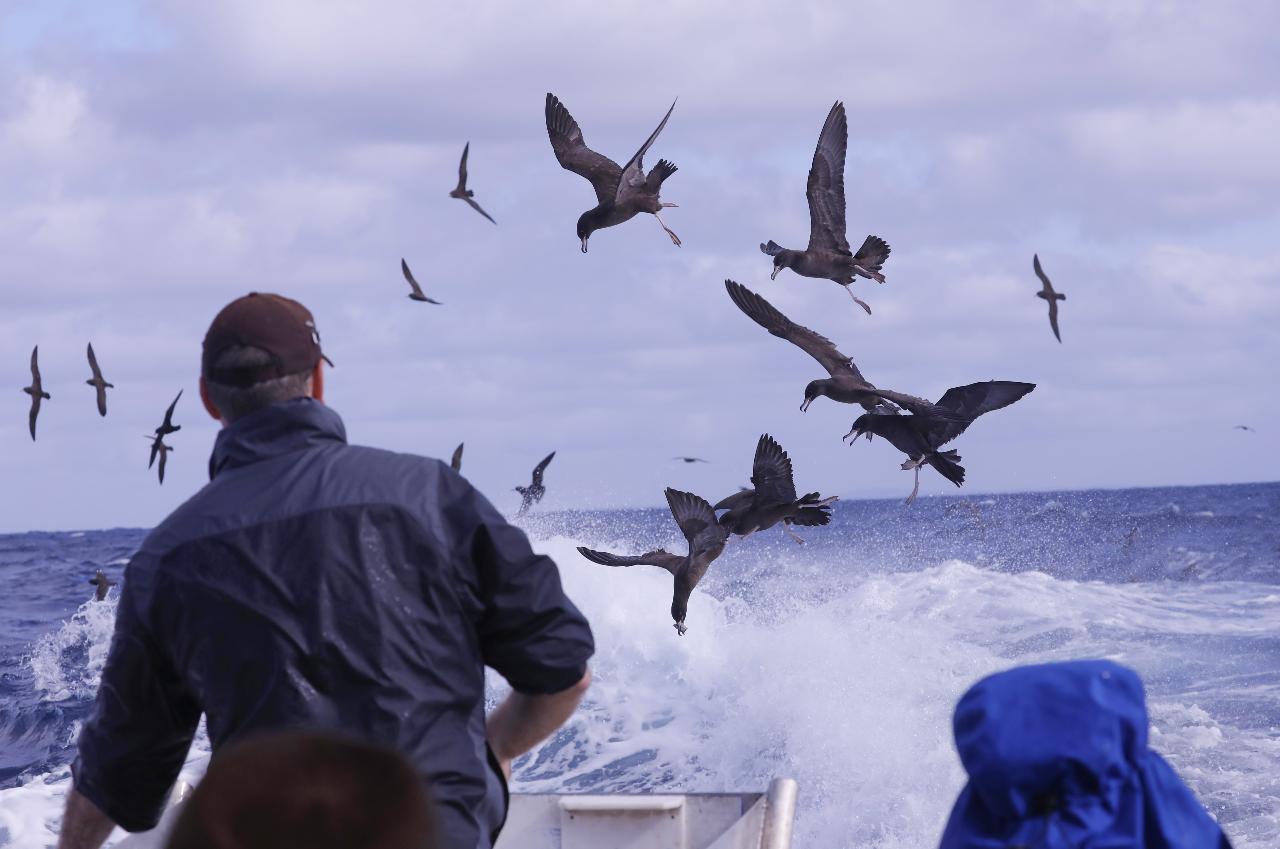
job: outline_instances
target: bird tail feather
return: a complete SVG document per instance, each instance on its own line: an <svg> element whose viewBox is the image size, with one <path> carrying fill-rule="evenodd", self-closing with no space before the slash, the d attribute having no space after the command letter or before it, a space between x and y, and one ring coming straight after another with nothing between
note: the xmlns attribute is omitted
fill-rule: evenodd
<svg viewBox="0 0 1280 849"><path fill-rule="evenodd" d="M660 187L663 182L678 170L677 166L668 160L660 159L647 176L646 181L655 187Z"/></svg>
<svg viewBox="0 0 1280 849"><path fill-rule="evenodd" d="M958 487L962 485L965 477L965 468L959 464L961 457L955 449L942 452L935 452L930 458L930 462L938 472Z"/></svg>

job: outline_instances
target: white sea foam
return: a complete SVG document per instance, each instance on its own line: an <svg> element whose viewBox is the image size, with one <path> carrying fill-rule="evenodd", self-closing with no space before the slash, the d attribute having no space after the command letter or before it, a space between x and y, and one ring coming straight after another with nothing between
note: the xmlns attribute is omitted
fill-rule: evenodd
<svg viewBox="0 0 1280 849"><path fill-rule="evenodd" d="M1237 849L1262 849L1280 844L1280 742L1269 727L1253 727L1223 713L1223 704L1261 703L1271 717L1280 711L1280 690L1265 657L1257 657L1261 685L1245 670L1230 675L1215 668L1224 647L1262 645L1280 630L1280 595L1271 587L1245 583L1131 584L1077 583L1034 572L1009 575L954 561L907 573L851 576L801 550L784 552L754 583L730 596L698 590L691 599L686 637L676 636L669 615L671 578L655 568L612 569L588 563L573 550L582 541L556 536L537 545L559 561L565 587L591 621L597 642L593 686L584 707L563 731L517 766L516 792L643 790L762 790L772 776L795 776L802 790L796 845L832 849L898 849L935 845L964 775L953 749L950 722L955 700L978 677L1016 664L1079 657L1110 657L1135 667L1149 682L1153 747L1165 754L1204 801L1223 816ZM0 795L0 844L32 849L51 846L69 778L64 768ZM40 647L48 664L40 680L49 697L92 691L101 668L100 659L81 677L55 666L67 647L88 639L91 659L109 642L112 604L88 604ZM183 780L196 780L208 760L208 745L202 735L183 769ZM713 566L719 579L733 579L742 561L728 556ZM1189 667L1220 678L1171 681ZM491 673L491 699L502 696L504 683Z"/></svg>

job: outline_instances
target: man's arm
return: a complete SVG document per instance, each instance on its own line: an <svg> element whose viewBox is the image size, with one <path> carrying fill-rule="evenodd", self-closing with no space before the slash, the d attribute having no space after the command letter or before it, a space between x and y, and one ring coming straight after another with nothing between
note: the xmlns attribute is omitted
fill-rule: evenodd
<svg viewBox="0 0 1280 849"><path fill-rule="evenodd" d="M99 849L117 825L91 802L72 787L68 795L66 807L57 845L57 849Z"/></svg>
<svg viewBox="0 0 1280 849"><path fill-rule="evenodd" d="M528 694L514 691L487 717L486 728L489 742L506 777L510 778L512 760L532 749L553 734L575 711L590 684L591 677L588 669L577 683L562 691L550 694Z"/></svg>

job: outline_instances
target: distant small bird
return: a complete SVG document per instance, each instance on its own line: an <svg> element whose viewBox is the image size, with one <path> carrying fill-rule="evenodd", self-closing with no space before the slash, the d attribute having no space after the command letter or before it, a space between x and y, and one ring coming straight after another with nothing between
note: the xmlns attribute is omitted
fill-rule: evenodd
<svg viewBox="0 0 1280 849"><path fill-rule="evenodd" d="M677 235L660 218L660 209L678 206L660 201L659 195L662 183L679 169L672 163L662 158L648 174L644 173L643 157L665 126L674 108L674 102L658 126L624 167L586 146L580 127L562 103L552 93L546 95L545 114L548 135L556 157L562 167L589 180L596 193L598 205L579 216L576 227L583 254L587 252L589 236L597 230L624 223L642 211L653 214L674 244L680 246L681 242Z"/></svg>
<svg viewBox="0 0 1280 849"><path fill-rule="evenodd" d="M181 429L181 425L173 425L172 418L177 404L183 393L181 389L178 394L166 410L162 424L156 428L154 432L159 440L165 436L178 431ZM154 460L154 448L153 450L153 462Z"/></svg>
<svg viewBox="0 0 1280 849"><path fill-rule="evenodd" d="M158 435L154 436L144 436L152 443L148 468L152 468L157 458L159 459L158 472L159 483L163 485L167 459L167 454L175 449L171 446L163 442L163 435Z"/></svg>
<svg viewBox="0 0 1280 849"><path fill-rule="evenodd" d="M449 192L450 197L463 200L481 215L496 225L496 221L474 200L474 192L468 189L466 185L468 176L467 167L467 162L469 150L469 140L464 147L459 166L459 177L457 187Z"/></svg>
<svg viewBox="0 0 1280 849"><path fill-rule="evenodd" d="M1061 343L1058 321L1058 301L1065 300L1066 294L1055 292L1049 279L1042 269L1037 254L1033 254L1033 268L1035 273L1042 282L1044 288L1035 294L1048 302L1050 326L1057 340Z"/></svg>
<svg viewBox="0 0 1280 849"><path fill-rule="evenodd" d="M464 443L460 443L453 452L450 464L453 471L460 472L464 447Z"/></svg>
<svg viewBox="0 0 1280 849"><path fill-rule="evenodd" d="M97 407L101 416L107 415L106 394L106 388L114 388L113 384L105 381L99 366L91 342L87 349L88 361L92 371L92 378L87 380L86 384L94 387L96 391Z"/></svg>
<svg viewBox="0 0 1280 849"><path fill-rule="evenodd" d="M94 577L88 580L89 584L95 586L95 591L94 600L99 601L105 600L110 587L116 586L117 582L108 579L103 570L99 569L95 573Z"/></svg>
<svg viewBox="0 0 1280 849"><path fill-rule="evenodd" d="M578 550L587 560L609 566L654 565L669 572L674 576L674 593L670 611L678 634L683 636L687 629L685 623L689 596L713 561L723 552L729 533L717 520L714 510L708 502L694 494L667 488L665 493L671 512L687 541L689 549L688 555L683 557L658 549L639 556L622 556L578 546Z"/></svg>
<svg viewBox="0 0 1280 849"><path fill-rule="evenodd" d="M870 314L870 306L854 295L849 287L858 276L884 283L885 278L881 270L890 253L890 246L878 236L868 235L856 255L851 253L846 234L846 207L844 177L848 130L844 105L837 100L830 111L818 140L807 182L806 192L811 220L810 240L804 251L786 249L771 240L759 246L762 252L773 258L772 280L786 267L803 276L831 280L840 284L855 302Z"/></svg>
<svg viewBox="0 0 1280 849"><path fill-rule="evenodd" d="M24 387L22 391L31 396L31 403L29 415L29 428L32 440L36 441L36 425L42 400L51 400L51 396L43 390L41 377L38 366L38 344L33 350L30 361L30 368L32 376L32 382L30 386Z"/></svg>
<svg viewBox="0 0 1280 849"><path fill-rule="evenodd" d="M862 414L845 437L855 443L860 435L879 434L909 458L902 465L903 470L915 470L915 484L906 504L912 504L918 495L920 466L929 464L958 487L964 482L965 470L959 463L961 457L956 450L938 451L941 447L959 436L981 415L1010 405L1035 389L1035 384L1009 381L987 381L949 389L936 404L914 396L886 390L874 390L909 411L911 415Z"/></svg>
<svg viewBox="0 0 1280 849"><path fill-rule="evenodd" d="M814 331L790 320L762 297L732 280L725 280L725 286L732 300L746 315L773 335L792 343L818 361L831 374L830 378L811 381L806 387L800 411L804 412L817 397L825 396L839 402L861 404L867 411L892 412L897 408L874 393L875 386L867 381L850 357L840 352L832 342Z"/></svg>
<svg viewBox="0 0 1280 849"><path fill-rule="evenodd" d="M696 457L677 456L672 458L675 461L680 461L687 464L700 463L707 463L710 461Z"/></svg>
<svg viewBox="0 0 1280 849"><path fill-rule="evenodd" d="M1249 426L1245 425L1237 425L1233 427L1233 429L1242 430L1242 431L1256 433L1255 429Z"/></svg>
<svg viewBox="0 0 1280 849"><path fill-rule="evenodd" d="M412 291L408 296L410 299L421 302L425 302L437 305L442 305L441 302L432 299L426 296L407 265L406 261L402 257L402 272L404 277L411 287Z"/></svg>
<svg viewBox="0 0 1280 849"><path fill-rule="evenodd" d="M514 488L522 497L522 503L516 515L517 519L526 514L529 508L540 501L546 492L543 483L543 474L557 452L553 451L542 460L534 469L532 473L531 483L528 487L518 486Z"/></svg>
<svg viewBox="0 0 1280 849"><path fill-rule="evenodd" d="M763 434L758 441L753 463L752 488L742 490L722 500L713 507L717 511L728 511L718 520L729 532L745 538L758 531L767 530L782 521L786 533L799 544L805 542L791 528L792 524L807 526L826 525L830 520L830 504L839 499L836 495L823 499L817 491L797 498L791 462L787 454L769 434Z"/></svg>

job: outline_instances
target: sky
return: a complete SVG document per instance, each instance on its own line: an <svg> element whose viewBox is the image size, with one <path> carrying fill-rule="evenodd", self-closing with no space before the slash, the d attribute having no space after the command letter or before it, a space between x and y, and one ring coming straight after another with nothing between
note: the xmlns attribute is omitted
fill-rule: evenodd
<svg viewBox="0 0 1280 849"><path fill-rule="evenodd" d="M813 359L752 323L727 299L722 282L731 277L838 344L877 385L936 399L948 387L988 379L1031 380L1038 388L1017 405L982 418L956 442L969 475L962 491L926 468L921 495L1278 480L1280 312L1280 57L1273 48L1280 8L1271 3L1088 2L542 3L535 10L488 2L84 2L0 0L0 455L0 531L154 525L207 481L207 459L217 428L196 399L200 342L216 310L246 291L280 291L310 306L335 365L326 389L353 442L446 458L465 439L464 473L509 513L534 463L554 449L543 509L661 505L668 484L716 500L746 482L757 437L768 431L790 452L799 490L858 497L906 497L912 477L886 442L841 444L859 409L823 399L800 413L805 383L826 374ZM847 104L851 134L846 177L850 242L875 232L893 245L884 284L854 284L875 313L865 316L834 283L783 273L772 283L760 241L803 248L809 231L804 186L818 132L833 101ZM596 233L583 256L573 226L595 199L587 181L557 166L544 130L545 93L561 97L594 149L625 162L678 96L674 115L648 155L680 166L662 190L678 249L648 216ZM166 483L157 486L143 441L181 388ZM1035 252L1062 293L1062 345L1052 338L1030 264ZM27 434L28 357L37 343L47 392L36 443ZM471 185L497 227L447 195L469 140ZM84 351L91 340L112 390L106 419L97 416ZM440 307L411 302L397 266L403 256ZM687 467L670 459L686 453L712 461Z"/></svg>

